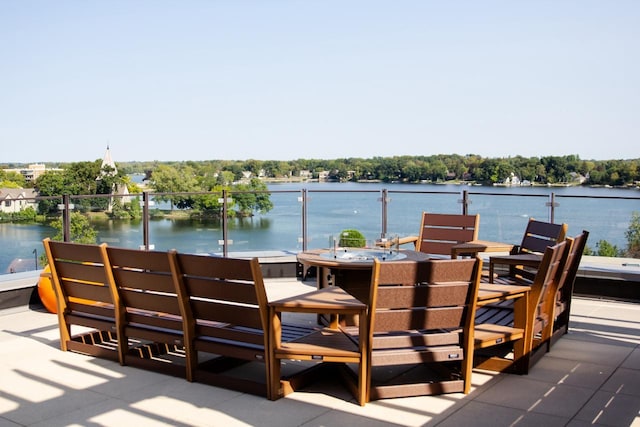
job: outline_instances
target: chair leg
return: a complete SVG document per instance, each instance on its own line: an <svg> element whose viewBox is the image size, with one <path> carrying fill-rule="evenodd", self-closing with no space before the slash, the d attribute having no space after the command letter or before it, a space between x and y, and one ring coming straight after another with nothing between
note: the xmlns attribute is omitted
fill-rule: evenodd
<svg viewBox="0 0 640 427"><path fill-rule="evenodd" d="M366 359L362 358L359 364L358 379L358 402L362 407L367 403L369 399L368 374L370 370L367 367Z"/></svg>
<svg viewBox="0 0 640 427"><path fill-rule="evenodd" d="M268 386L268 398L273 401L277 400L285 394L281 392L281 360L274 357L272 361L269 363L270 367L268 367L268 378L270 382Z"/></svg>

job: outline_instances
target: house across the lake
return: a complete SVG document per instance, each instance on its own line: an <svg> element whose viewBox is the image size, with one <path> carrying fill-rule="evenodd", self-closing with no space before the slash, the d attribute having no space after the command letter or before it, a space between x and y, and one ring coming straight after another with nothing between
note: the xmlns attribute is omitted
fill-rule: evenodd
<svg viewBox="0 0 640 427"><path fill-rule="evenodd" d="M37 203L35 199L37 195L36 191L32 189L14 188L0 188L0 211L4 213L14 213L19 212L28 207L31 207L37 210Z"/></svg>

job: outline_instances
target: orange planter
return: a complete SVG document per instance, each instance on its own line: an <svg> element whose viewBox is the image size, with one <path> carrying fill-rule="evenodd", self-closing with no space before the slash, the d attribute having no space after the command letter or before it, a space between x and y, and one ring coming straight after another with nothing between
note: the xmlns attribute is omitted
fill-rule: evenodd
<svg viewBox="0 0 640 427"><path fill-rule="evenodd" d="M42 303L47 310L51 313L57 313L57 303L52 281L51 280L51 276L50 267L47 265L43 270L40 276L38 283L38 294Z"/></svg>

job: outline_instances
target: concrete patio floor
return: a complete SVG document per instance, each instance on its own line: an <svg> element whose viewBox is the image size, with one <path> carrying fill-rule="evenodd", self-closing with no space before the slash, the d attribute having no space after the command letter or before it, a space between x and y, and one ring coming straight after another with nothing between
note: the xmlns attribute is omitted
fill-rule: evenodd
<svg viewBox="0 0 640 427"><path fill-rule="evenodd" d="M472 392L468 395L454 394L374 401L361 408L338 380L330 378L274 402L258 397L119 365L109 361L58 350L57 317L38 308L22 307L0 311L0 427L19 426L207 426L255 425L260 426L492 426L640 426L640 304L575 297L572 309L571 332L560 340L526 376L522 376L474 371ZM270 300L306 290L292 279L270 279L267 284Z"/></svg>

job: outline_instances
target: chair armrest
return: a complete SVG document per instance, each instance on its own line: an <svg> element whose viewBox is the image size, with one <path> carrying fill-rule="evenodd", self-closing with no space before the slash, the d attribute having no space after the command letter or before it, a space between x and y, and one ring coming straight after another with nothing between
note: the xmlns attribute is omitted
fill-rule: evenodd
<svg viewBox="0 0 640 427"><path fill-rule="evenodd" d="M416 245L418 241L419 237L417 236L407 236L405 237L399 238L398 242L401 245L409 243L414 243L414 245Z"/></svg>
<svg viewBox="0 0 640 427"><path fill-rule="evenodd" d="M377 240L375 244L379 247L389 248L396 245L402 245L410 243L413 243L416 248L419 237L417 236L407 236L405 237L398 238L397 243L393 239Z"/></svg>

